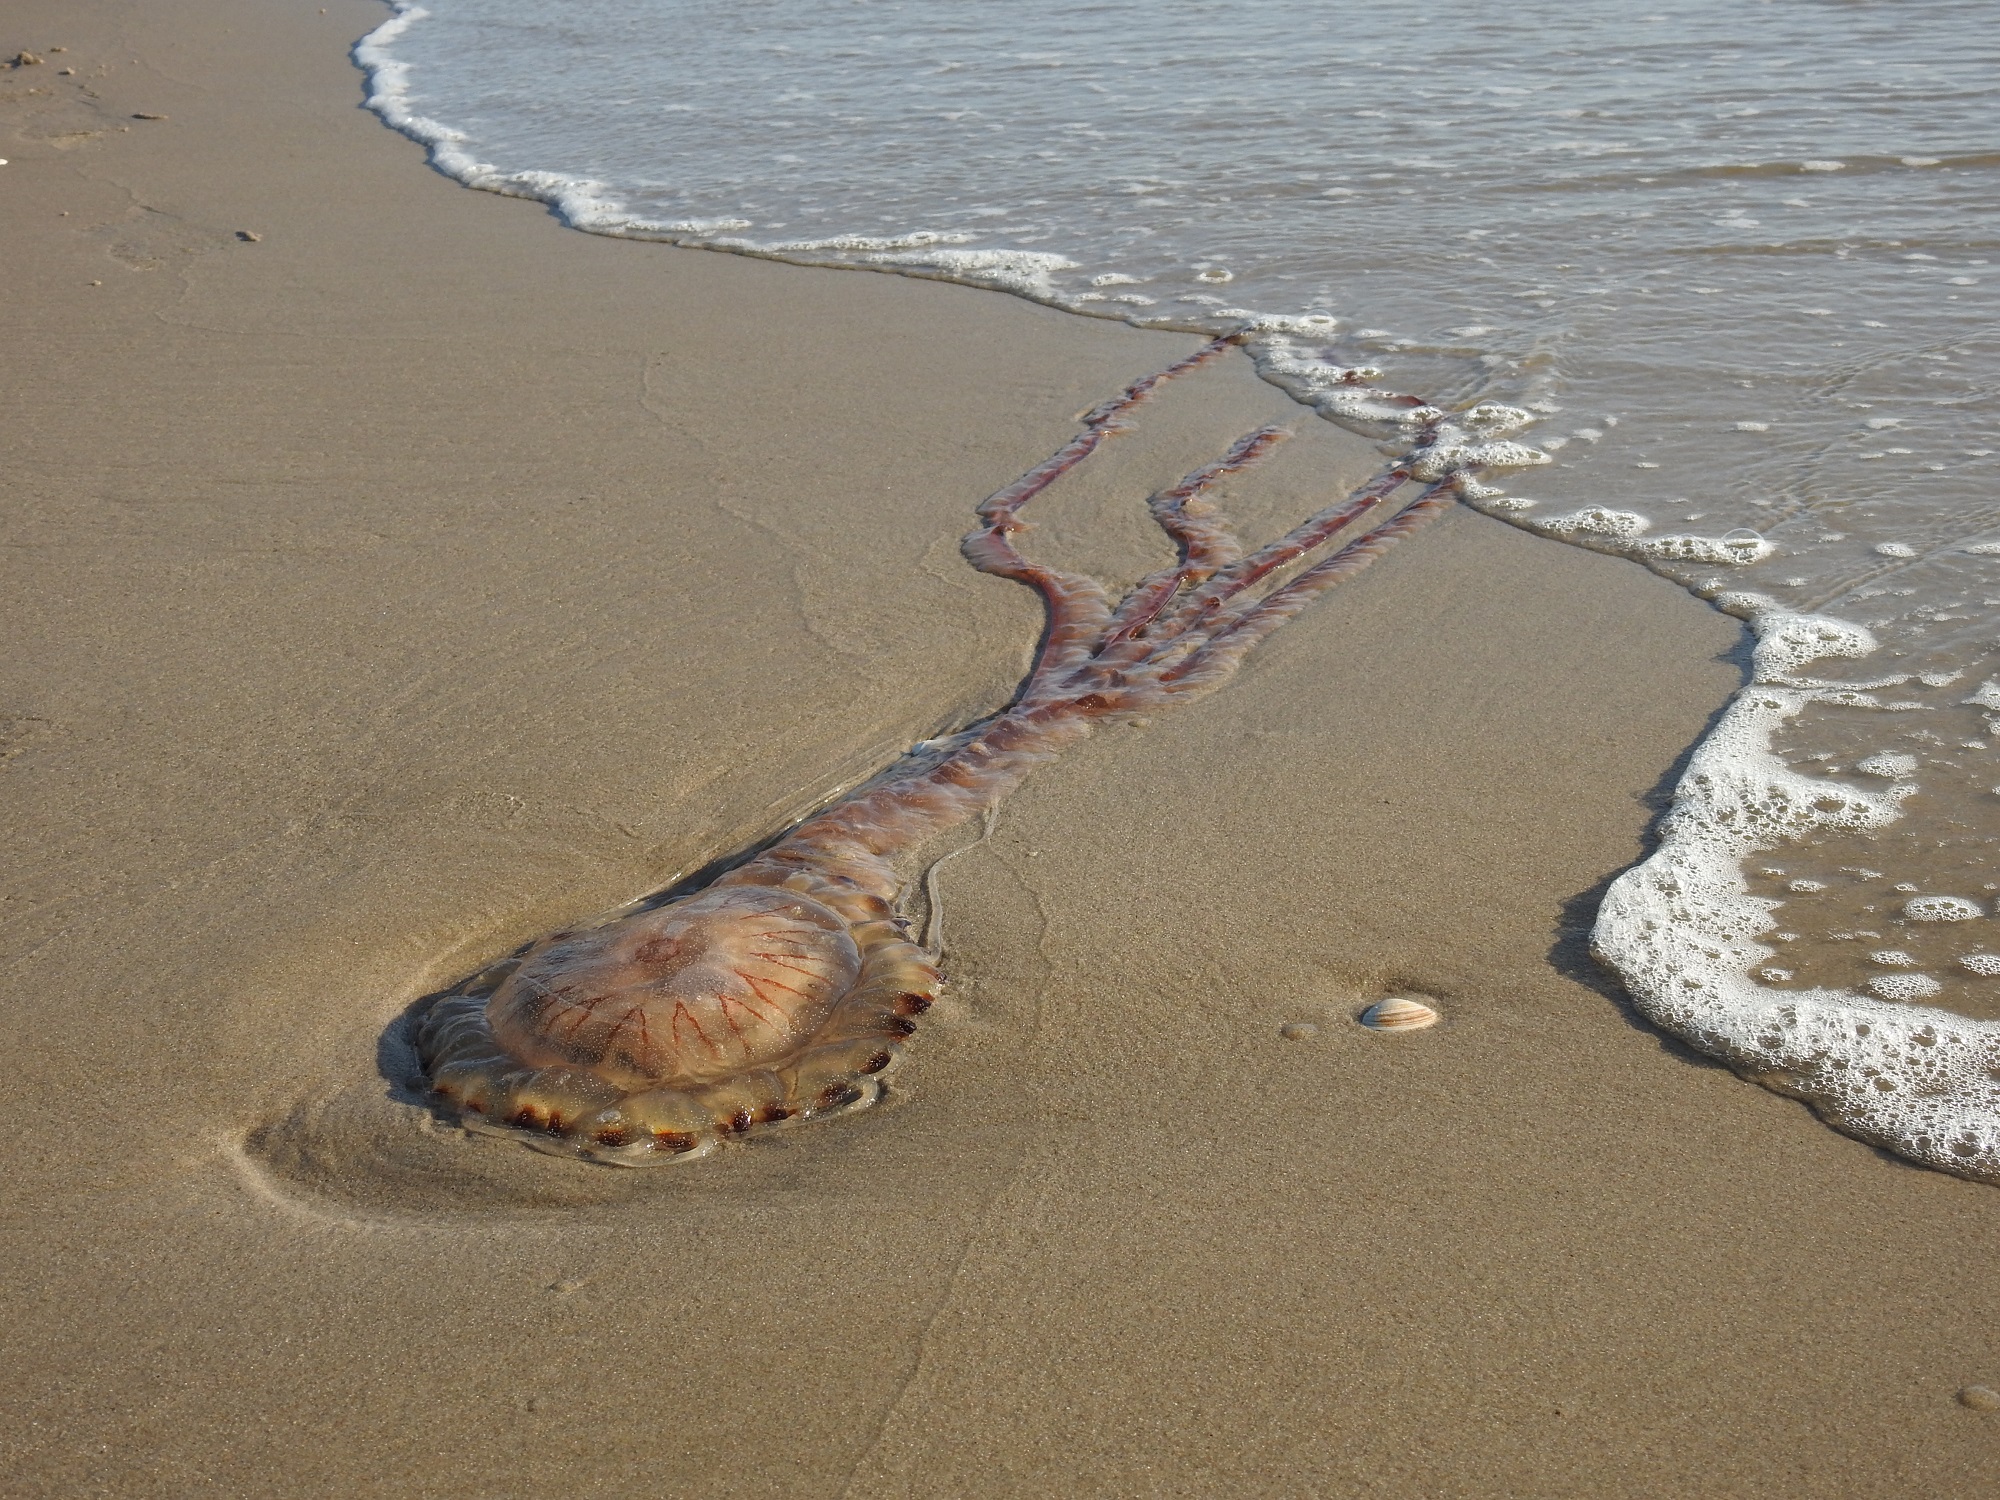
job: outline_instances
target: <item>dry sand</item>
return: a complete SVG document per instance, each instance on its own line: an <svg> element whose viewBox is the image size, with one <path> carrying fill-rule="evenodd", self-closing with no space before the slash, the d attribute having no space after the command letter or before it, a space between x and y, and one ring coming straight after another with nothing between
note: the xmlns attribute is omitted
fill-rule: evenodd
<svg viewBox="0 0 2000 1500"><path fill-rule="evenodd" d="M1955 1403L1961 1385L2000 1382L1992 1259L2000 1193L1892 1161L1634 1024L1580 948L1597 889L1638 854L1664 777L1738 680L1736 625L1639 570L1459 512L1287 628L1217 697L1088 744L1009 801L995 835L943 869L952 987L881 1110L658 1172L620 1174L438 1129L386 1098L374 1051L403 1005L528 936L617 903L762 833L914 739L1003 703L1036 635L1032 600L957 558L972 504L1062 442L1076 412L1191 345L955 287L588 238L529 205L459 189L363 111L346 46L383 16L372 3L13 1L0 40L46 59L0 75L6 651L4 1366L5 1494L554 1496L1164 1494L1977 1496L2000 1472L2000 1417ZM1151 556L1139 497L1252 423L1303 417L1235 360L1162 399L1131 438L1044 502L1035 543L1128 577ZM1313 421L1232 503L1266 530L1375 463L1365 444ZM1400 1039L1362 1033L1350 1015L1391 988L1438 996L1447 1025Z"/></svg>

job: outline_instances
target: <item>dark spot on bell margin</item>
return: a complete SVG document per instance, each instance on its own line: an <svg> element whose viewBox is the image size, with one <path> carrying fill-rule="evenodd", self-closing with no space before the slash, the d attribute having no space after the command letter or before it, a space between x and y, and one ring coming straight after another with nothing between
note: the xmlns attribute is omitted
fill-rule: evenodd
<svg viewBox="0 0 2000 1500"><path fill-rule="evenodd" d="M929 1009L933 1002L931 997L916 993L905 993L897 998L894 1007L898 1014L907 1017L921 1015Z"/></svg>
<svg viewBox="0 0 2000 1500"><path fill-rule="evenodd" d="M685 1132L655 1131L654 1136L655 1149L676 1154L684 1153L693 1149L697 1143L697 1136Z"/></svg>
<svg viewBox="0 0 2000 1500"><path fill-rule="evenodd" d="M817 1100L817 1107L824 1109L831 1109L856 1101L861 1095L861 1089L850 1083L838 1083L830 1085L822 1091Z"/></svg>
<svg viewBox="0 0 2000 1500"><path fill-rule="evenodd" d="M893 1059L893 1054L883 1050L873 1055L863 1065L860 1071L867 1075L879 1072L888 1066Z"/></svg>
<svg viewBox="0 0 2000 1500"><path fill-rule="evenodd" d="M597 1144L610 1148L622 1147L628 1144L632 1138L630 1132L622 1127L607 1127L596 1132L592 1138Z"/></svg>

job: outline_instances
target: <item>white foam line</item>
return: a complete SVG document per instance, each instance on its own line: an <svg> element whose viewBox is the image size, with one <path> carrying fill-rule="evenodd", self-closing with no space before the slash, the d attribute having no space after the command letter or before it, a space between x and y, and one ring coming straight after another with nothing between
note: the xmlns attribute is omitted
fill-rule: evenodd
<svg viewBox="0 0 2000 1500"><path fill-rule="evenodd" d="M753 226L741 219L662 221L638 216L602 182L542 170L506 172L476 156L471 136L422 113L415 103L411 66L395 57L391 48L430 13L414 0L394 0L394 15L354 44L352 56L370 79L366 103L387 125L427 146L432 167L468 187L546 203L571 227L608 236L659 240L689 247L722 250L806 264L848 266L942 278L1008 292L1071 310L1106 315L1059 296L1051 278L1054 273L1077 263L1056 253L1023 250L962 248L965 234L923 230L887 237L844 236L817 240L761 242L732 234Z"/></svg>
<svg viewBox="0 0 2000 1500"><path fill-rule="evenodd" d="M1759 637L1751 685L1738 692L1712 733L1697 746L1663 825L1657 851L1612 883L1592 931L1593 952L1621 976L1641 1012L1657 1025L1772 1088L1802 1098L1836 1128L1920 1162L1965 1176L2000 1182L2000 1023L1973 1021L1941 1009L1873 1000L1842 989L1786 991L1760 986L1750 973L1775 952L1754 939L1774 926L1775 900L1750 896L1741 869L1748 856L1823 829L1873 829L1896 819L1909 782L1875 793L1791 771L1771 749L1776 730L1809 703L1835 697L1835 691L1796 682L1797 668L1824 655L1859 656L1876 649L1869 632L1839 620L1752 606L1749 623Z"/></svg>

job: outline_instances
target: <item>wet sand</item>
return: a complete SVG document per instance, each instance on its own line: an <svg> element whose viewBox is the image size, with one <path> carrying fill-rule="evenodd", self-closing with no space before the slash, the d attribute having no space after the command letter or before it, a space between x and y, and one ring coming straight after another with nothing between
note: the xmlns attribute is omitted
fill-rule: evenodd
<svg viewBox="0 0 2000 1500"><path fill-rule="evenodd" d="M1637 568L1458 512L1288 626L1216 697L1090 742L1035 778L941 874L951 984L881 1109L653 1173L592 1168L461 1135L388 1098L376 1050L411 1001L554 924L600 911L754 839L919 738L1003 704L1036 639L1032 599L958 559L973 504L1063 442L1078 412L1193 345L948 285L608 241L563 230L536 206L459 189L366 113L345 48L384 14L371 3L25 1L0 22L0 53L45 59L0 74L0 263L8 267L0 456L6 535L4 948L9 1001L0 1492L15 1495L1227 1494L1976 1496L2000 1466L2000 1417L1953 1398L2000 1375L1992 1254L2000 1194L1888 1159L1637 1025L1582 950L1596 890L1637 856L1676 761L1739 680L1739 627ZM1158 555L1139 500L1262 420L1302 432L1229 503L1266 534L1378 462L1368 444L1309 419L1235 361L1188 382L1040 506L1035 546L1127 579ZM1363 1003L1398 990L1433 996L1447 1023L1394 1039L1352 1025Z"/></svg>

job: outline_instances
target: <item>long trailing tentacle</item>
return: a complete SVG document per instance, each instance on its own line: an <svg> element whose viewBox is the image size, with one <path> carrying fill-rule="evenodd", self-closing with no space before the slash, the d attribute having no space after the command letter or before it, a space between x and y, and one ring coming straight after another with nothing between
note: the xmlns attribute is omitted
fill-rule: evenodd
<svg viewBox="0 0 2000 1500"><path fill-rule="evenodd" d="M1255 466L1273 447L1293 435L1283 428L1265 427L1242 437L1223 457L1190 473L1178 484L1149 498L1148 508L1156 521L1181 550L1178 565L1158 571L1141 580L1118 608L1095 655L1103 661L1110 649L1145 629L1182 589L1202 582L1241 559L1242 547L1226 518L1205 496L1222 479Z"/></svg>
<svg viewBox="0 0 2000 1500"><path fill-rule="evenodd" d="M1155 519L1181 550L1177 564L1146 576L1114 610L1097 580L1033 562L1017 546L1024 506L1089 456L1160 383L1214 359L1236 340L1225 336L1133 386L1083 417L1083 430L1055 454L980 505L981 527L965 539L964 554L979 570L1026 583L1045 599L1049 624L1034 667L1012 705L985 722L922 748L908 761L812 817L721 882L765 881L803 870L885 899L900 885L889 862L896 854L979 813L1099 722L1129 716L1220 684L1258 643L1324 590L1360 571L1448 507L1459 478L1455 473L1434 483L1400 512L1268 590L1257 586L1336 541L1353 523L1387 505L1412 474L1401 463L1248 556L1207 494L1223 478L1251 467L1288 434L1277 428L1259 429L1149 502Z"/></svg>
<svg viewBox="0 0 2000 1500"><path fill-rule="evenodd" d="M1215 339L1168 368L1139 380L1083 417L1083 431L1045 461L987 499L977 510L983 525L964 539L962 553L980 571L1021 582L1037 590L1046 604L1048 619L1043 648L1022 697L1031 696L1040 681L1078 661L1111 618L1106 592L1095 579L1036 563L1022 554L1013 538L1028 527L1019 518L1019 511L1057 479L1074 468L1123 427L1122 418L1164 382L1206 364L1233 346L1233 335Z"/></svg>
<svg viewBox="0 0 2000 1500"><path fill-rule="evenodd" d="M1196 648L1161 674L1160 682L1168 691L1179 693L1203 689L1226 679L1249 651L1328 588L1356 574L1450 507L1455 495L1455 479L1432 484L1421 497L1394 516L1268 594L1225 613Z"/></svg>
<svg viewBox="0 0 2000 1500"><path fill-rule="evenodd" d="M1329 505L1290 532L1216 575L1179 605L1165 624L1177 630L1199 627L1230 600L1324 544L1362 516L1380 507L1409 479L1409 470L1399 465L1378 476L1343 501Z"/></svg>

